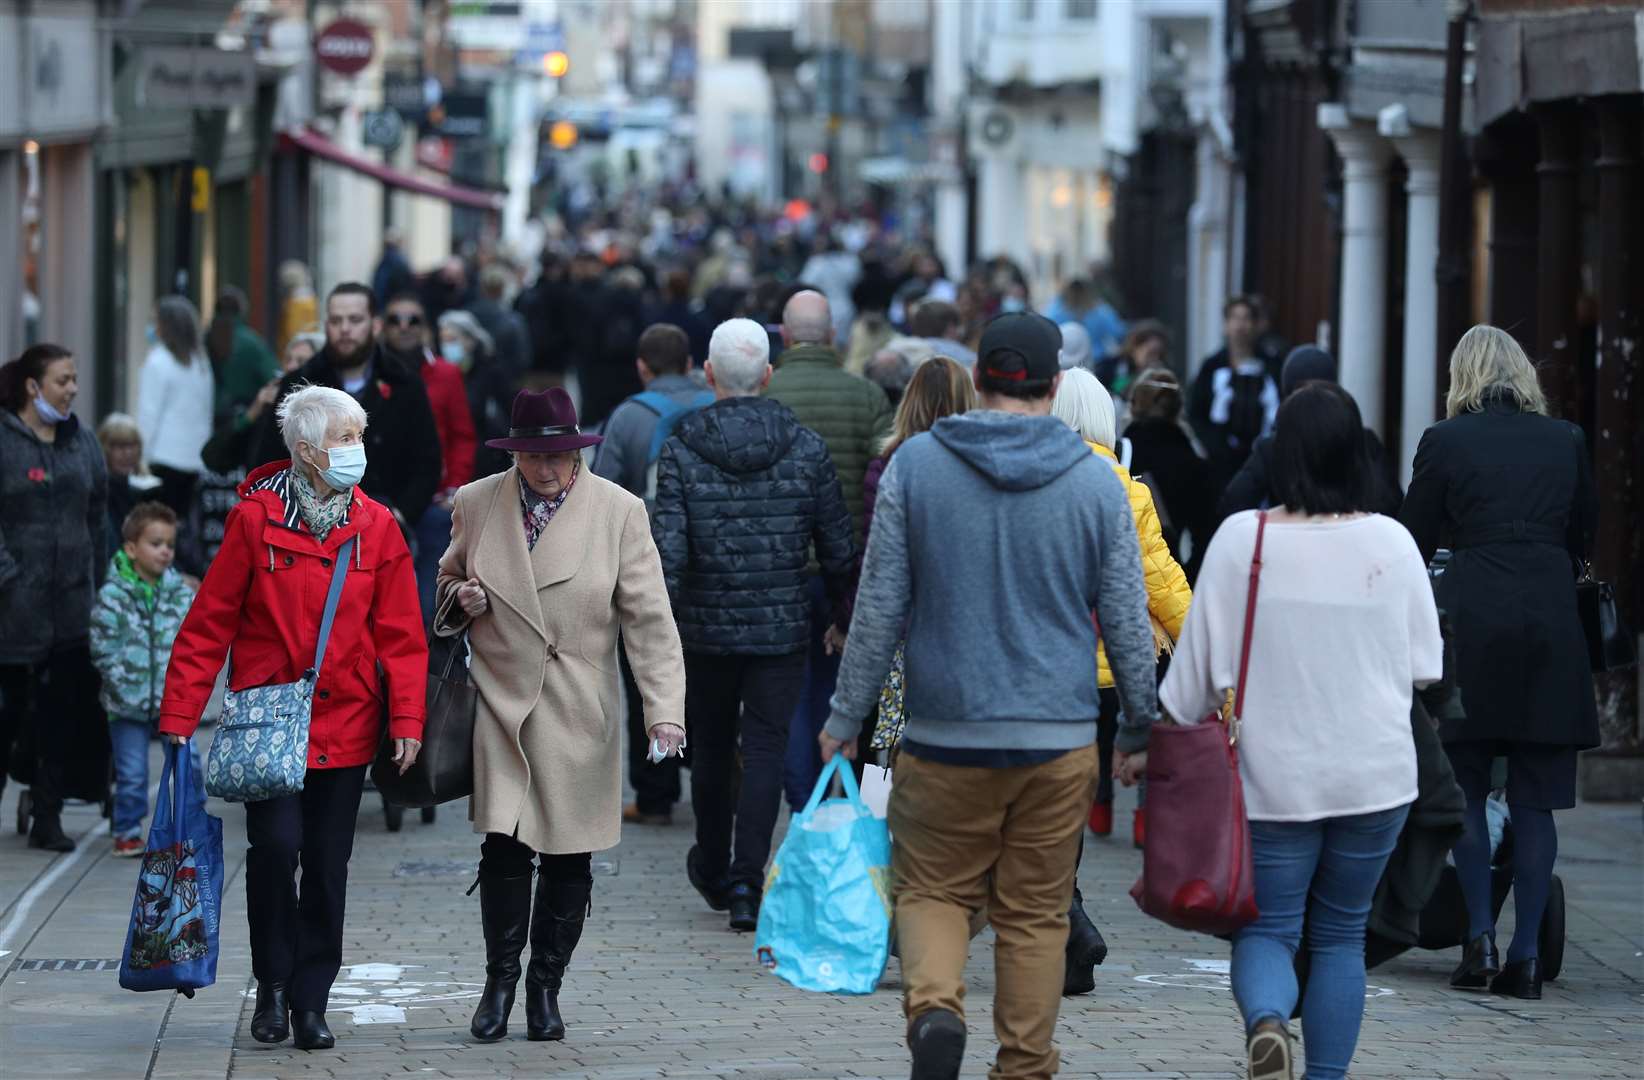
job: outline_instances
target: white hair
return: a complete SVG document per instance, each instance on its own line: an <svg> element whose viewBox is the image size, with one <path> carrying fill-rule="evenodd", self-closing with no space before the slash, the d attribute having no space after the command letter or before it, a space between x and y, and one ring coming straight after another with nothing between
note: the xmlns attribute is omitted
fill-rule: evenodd
<svg viewBox="0 0 1644 1080"><path fill-rule="evenodd" d="M1060 384L1052 402L1052 414L1076 432L1084 440L1113 450L1117 442L1116 417L1112 397L1096 376L1084 368L1072 368L1062 372Z"/></svg>
<svg viewBox="0 0 1644 1080"><path fill-rule="evenodd" d="M708 349L708 363L712 365L715 384L732 395L752 395L757 393L769 367L769 335L759 323L747 318L734 318L721 323L713 332Z"/></svg>
<svg viewBox="0 0 1644 1080"><path fill-rule="evenodd" d="M305 384L291 391L277 406L276 418L287 448L295 459L298 442L306 442L314 448L324 450L327 435L336 428L357 424L363 432L368 420L367 414L355 398L341 390Z"/></svg>
<svg viewBox="0 0 1644 1080"><path fill-rule="evenodd" d="M1082 324L1069 320L1058 325L1062 335L1062 346L1059 353L1059 364L1062 370L1088 366L1094 358L1094 348L1088 332Z"/></svg>

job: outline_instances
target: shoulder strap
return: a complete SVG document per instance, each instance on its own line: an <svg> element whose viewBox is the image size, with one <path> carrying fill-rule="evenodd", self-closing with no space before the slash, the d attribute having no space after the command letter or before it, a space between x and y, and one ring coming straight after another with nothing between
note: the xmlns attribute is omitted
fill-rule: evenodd
<svg viewBox="0 0 1644 1080"><path fill-rule="evenodd" d="M1251 564L1243 631L1238 679L1236 687L1230 734L1230 739L1236 742L1242 713L1257 601L1264 535L1269 515L1265 510L1258 512L1258 525Z"/></svg>
<svg viewBox="0 0 1644 1080"><path fill-rule="evenodd" d="M313 668L315 675L321 670L336 612L338 607L352 554L358 535L345 542L336 552L333 572L323 613Z"/></svg>
<svg viewBox="0 0 1644 1080"><path fill-rule="evenodd" d="M659 415L667 408L669 401L668 396L656 391L644 391L631 396L628 400L633 403L638 404Z"/></svg>

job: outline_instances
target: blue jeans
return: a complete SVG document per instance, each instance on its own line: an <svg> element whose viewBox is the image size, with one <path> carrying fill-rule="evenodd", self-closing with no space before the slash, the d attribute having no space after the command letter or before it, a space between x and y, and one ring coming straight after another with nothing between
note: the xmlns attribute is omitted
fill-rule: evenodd
<svg viewBox="0 0 1644 1080"><path fill-rule="evenodd" d="M1231 984L1248 1033L1263 1019L1288 1022L1299 995L1294 963L1306 919L1311 966L1302 1012L1308 1080L1333 1080L1347 1075L1361 1025L1365 994L1365 929L1375 891L1410 809L1406 805L1386 811L1306 822L1250 821L1259 919L1233 936Z"/></svg>
<svg viewBox="0 0 1644 1080"><path fill-rule="evenodd" d="M803 689L790 723L784 766L783 786L790 809L796 812L808 801L822 768L818 737L828 718L842 656L837 653L829 657L824 651L823 636L832 620L831 605L822 579L820 575L809 578L807 590L811 610L809 642Z"/></svg>
<svg viewBox="0 0 1644 1080"><path fill-rule="evenodd" d="M148 721L114 717L110 719L109 730L115 776L115 786L111 829L114 839L142 838L144 820L148 813L149 744L155 726ZM191 739L188 744L194 768L201 768L197 743Z"/></svg>
<svg viewBox="0 0 1644 1080"><path fill-rule="evenodd" d="M416 547L414 565L425 631L431 627L434 615L436 582L439 563L450 544L453 519L451 511L436 504L431 504L416 524L414 532Z"/></svg>

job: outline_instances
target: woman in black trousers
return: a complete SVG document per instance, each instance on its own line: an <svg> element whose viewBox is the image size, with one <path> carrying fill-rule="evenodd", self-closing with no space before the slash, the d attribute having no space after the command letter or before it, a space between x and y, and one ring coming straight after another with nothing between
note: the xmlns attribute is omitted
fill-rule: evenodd
<svg viewBox="0 0 1644 1080"><path fill-rule="evenodd" d="M1414 463L1414 473L1400 516L1428 560L1445 539L1455 552L1440 582L1438 600L1453 625L1457 679L1465 717L1444 722L1440 733L1467 800L1466 832L1453 851L1469 919L1468 945L1450 983L1460 989L1482 989L1532 1000L1542 996L1538 938L1558 847L1552 811L1575 806L1576 752L1599 743L1593 682L1573 585L1591 545L1598 509L1585 442L1578 426L1548 417L1534 369L1512 336L1494 327L1476 326L1465 334L1451 356L1447 418L1424 432ZM1492 760L1508 759L1507 797L1514 830L1513 887L1517 922L1504 965L1497 954L1491 899L1489 839L1485 816Z"/></svg>

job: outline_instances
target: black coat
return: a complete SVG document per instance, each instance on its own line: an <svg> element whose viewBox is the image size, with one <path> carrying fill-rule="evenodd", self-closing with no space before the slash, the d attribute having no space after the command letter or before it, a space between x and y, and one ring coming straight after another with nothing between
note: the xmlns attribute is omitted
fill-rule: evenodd
<svg viewBox="0 0 1644 1080"><path fill-rule="evenodd" d="M0 664L30 665L42 662L56 650L88 641L91 611L111 553L107 519L107 471L104 455L96 437L73 416L56 426L55 443L44 443L17 414L0 409Z"/></svg>
<svg viewBox="0 0 1644 1080"><path fill-rule="evenodd" d="M1574 589L1578 561L1590 551L1598 508L1583 435L1574 424L1529 413L1497 398L1480 413L1466 413L1428 428L1419 443L1411 484L1400 515L1426 559L1446 542L1455 552L1438 585L1438 602L1454 629L1456 676L1465 716L1446 721L1441 731L1444 741L1499 740L1588 748L1599 744L1593 682Z"/></svg>
<svg viewBox="0 0 1644 1080"><path fill-rule="evenodd" d="M805 649L810 642L810 606L807 597L807 562L813 541L835 606L843 601L854 564L854 529L833 463L820 436L801 426L792 411L773 399L735 398L718 401L683 419L661 450L652 525L684 650L711 654L786 655Z"/></svg>
<svg viewBox="0 0 1644 1080"><path fill-rule="evenodd" d="M368 466L360 487L365 493L403 516L405 524L414 526L430 504L443 476L443 463L436 425L421 375L390 358L379 346L374 354L367 383L356 397L369 418L365 436ZM275 408L265 410L248 439L246 467L252 468L291 456L276 425ZM343 389L327 347L281 381L279 398L305 383Z"/></svg>
<svg viewBox="0 0 1644 1080"><path fill-rule="evenodd" d="M1181 564L1181 534L1191 534L1194 570L1201 560L1214 530L1212 514L1214 496L1209 465L1196 451L1187 434L1177 422L1160 419L1139 419L1130 423L1123 434L1133 447L1129 470L1133 477L1145 477L1156 484L1163 515L1169 522L1163 533L1173 557Z"/></svg>

